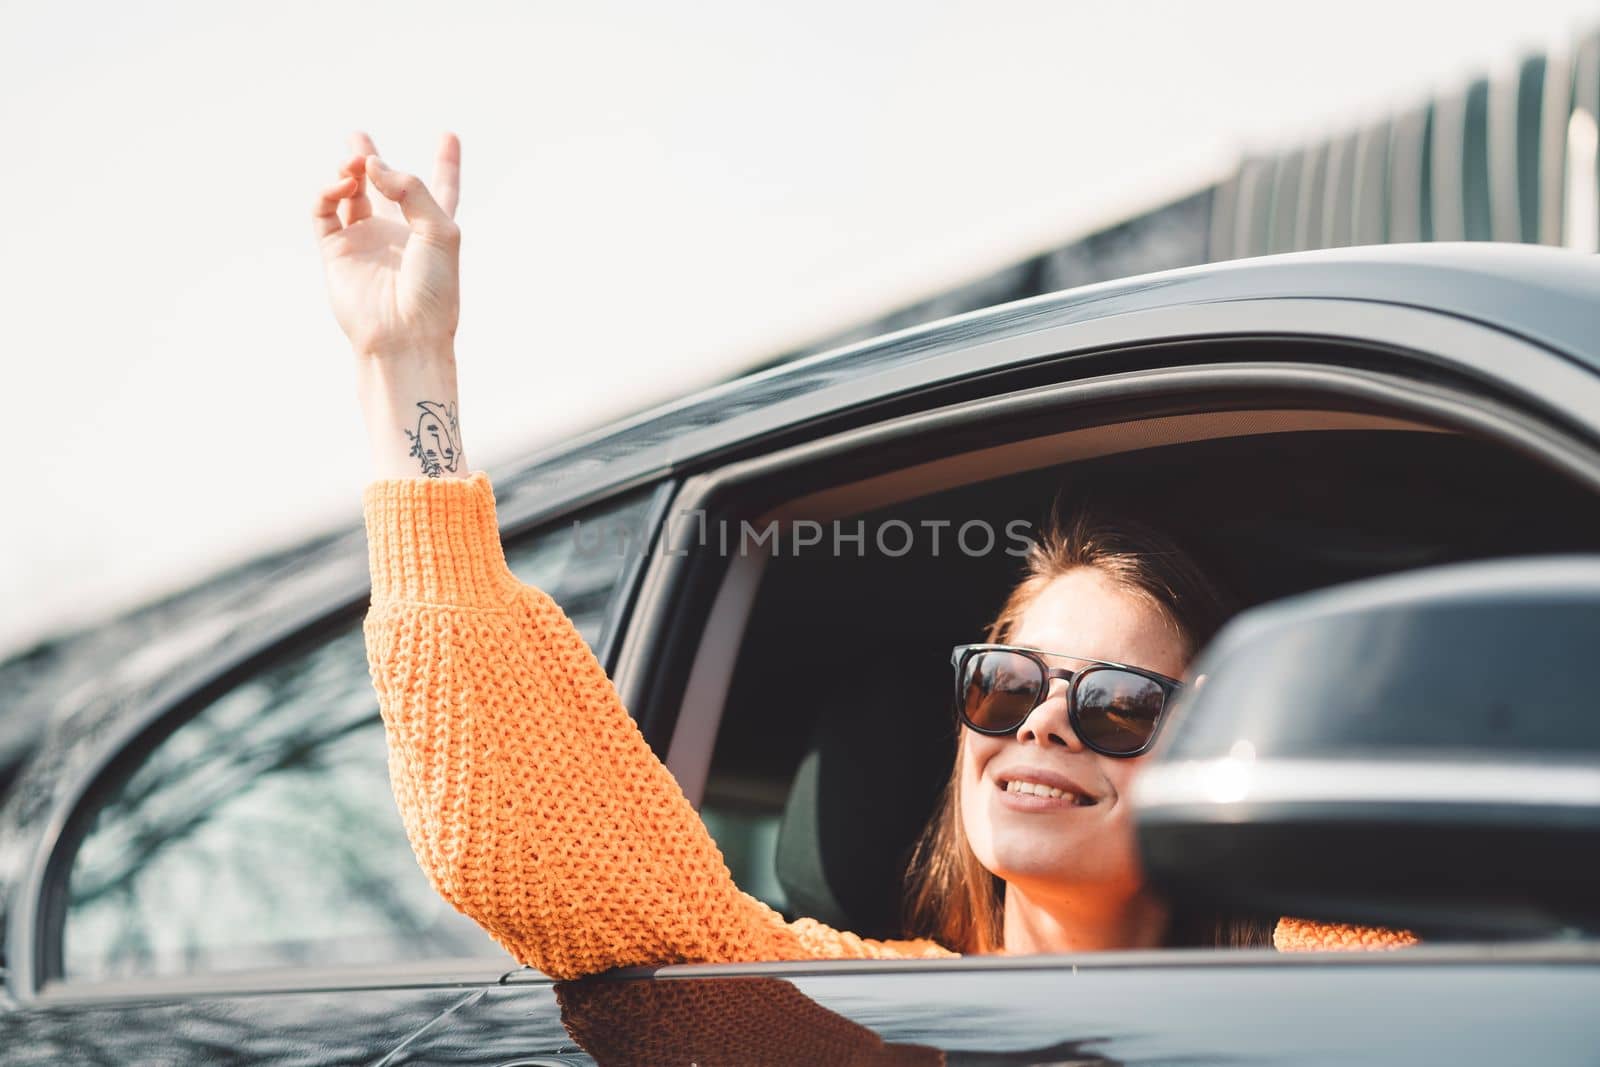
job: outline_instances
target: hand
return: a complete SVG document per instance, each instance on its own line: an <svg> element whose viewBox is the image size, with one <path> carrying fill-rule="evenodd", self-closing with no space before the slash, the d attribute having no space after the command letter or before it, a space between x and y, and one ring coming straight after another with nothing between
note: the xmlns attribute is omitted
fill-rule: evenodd
<svg viewBox="0 0 1600 1067"><path fill-rule="evenodd" d="M313 213L335 317L359 356L368 359L414 356L451 358L459 314L459 229L453 218L459 194L460 142L452 133L441 136L432 191L416 176L389 168L377 155L375 145L364 132L351 136L352 155L340 168L341 180L322 191ZM376 215L366 188L369 179L381 197Z"/></svg>

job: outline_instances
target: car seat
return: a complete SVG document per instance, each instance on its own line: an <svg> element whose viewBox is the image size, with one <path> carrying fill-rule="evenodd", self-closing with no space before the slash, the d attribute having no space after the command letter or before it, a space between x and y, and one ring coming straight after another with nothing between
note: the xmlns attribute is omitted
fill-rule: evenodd
<svg viewBox="0 0 1600 1067"><path fill-rule="evenodd" d="M955 726L950 707L947 651L921 648L903 655L879 655L835 675L791 787L781 821L776 848L776 872L793 912L872 938L901 938L905 866L949 775L954 754Z"/></svg>

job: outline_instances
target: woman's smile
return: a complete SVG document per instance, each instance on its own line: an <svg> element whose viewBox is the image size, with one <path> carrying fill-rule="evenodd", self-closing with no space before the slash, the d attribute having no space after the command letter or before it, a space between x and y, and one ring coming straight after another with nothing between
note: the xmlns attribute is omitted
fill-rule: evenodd
<svg viewBox="0 0 1600 1067"><path fill-rule="evenodd" d="M997 773L993 780L1000 794L1001 802L1010 809L1023 812L1048 812L1097 806L1101 798L1082 786L1074 779L1060 772L1041 768L1019 766Z"/></svg>

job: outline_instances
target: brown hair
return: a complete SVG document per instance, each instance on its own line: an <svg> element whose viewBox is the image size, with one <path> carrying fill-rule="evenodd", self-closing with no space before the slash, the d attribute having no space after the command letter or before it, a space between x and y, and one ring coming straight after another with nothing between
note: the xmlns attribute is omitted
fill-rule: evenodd
<svg viewBox="0 0 1600 1067"><path fill-rule="evenodd" d="M1077 568L1091 567L1158 608L1183 641L1190 656L1206 643L1231 613L1227 599L1189 555L1163 533L1139 521L1080 510L1065 518L1056 510L1026 554L1024 574L987 630L986 641L1005 643L1036 596L1055 579ZM959 793L961 740L958 736L956 762L935 813L913 853L908 869L907 913L913 930L963 954L993 952L1001 949L1004 881L983 867L968 844L961 818ZM1243 946L1270 943L1270 926L1258 918L1176 912L1167 936L1168 943Z"/></svg>

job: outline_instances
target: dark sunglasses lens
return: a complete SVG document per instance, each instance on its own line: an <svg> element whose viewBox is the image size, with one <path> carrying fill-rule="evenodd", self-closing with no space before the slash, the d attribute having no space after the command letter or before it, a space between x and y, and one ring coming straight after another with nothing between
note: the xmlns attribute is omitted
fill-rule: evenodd
<svg viewBox="0 0 1600 1067"><path fill-rule="evenodd" d="M1109 668L1090 671L1081 676L1075 695L1079 731L1086 742L1107 753L1134 753L1147 744L1153 735L1165 702L1165 694L1161 686L1149 679L1124 671Z"/></svg>
<svg viewBox="0 0 1600 1067"><path fill-rule="evenodd" d="M1025 656L1005 651L989 651L970 654L963 664L960 682L961 711L971 725L984 730L1008 730L1017 728L1035 705L1042 680L1042 671L1037 663Z"/></svg>

